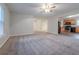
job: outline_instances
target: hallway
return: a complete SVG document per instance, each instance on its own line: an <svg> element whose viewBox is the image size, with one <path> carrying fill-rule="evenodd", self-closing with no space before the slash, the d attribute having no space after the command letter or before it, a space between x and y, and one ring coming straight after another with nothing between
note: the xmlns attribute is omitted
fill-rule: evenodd
<svg viewBox="0 0 79 59"><path fill-rule="evenodd" d="M63 54L67 55L65 54L69 55L67 54L71 55L74 55L79 54L79 40L73 40L76 38L73 39L72 37L64 35L58 35L50 34L46 33L48 34L44 33L39 33L41 34L34 34L19 36L17 36L9 38L9 39L0 50L0 54L7 55L56 55L54 54L59 55L65 55Z"/></svg>

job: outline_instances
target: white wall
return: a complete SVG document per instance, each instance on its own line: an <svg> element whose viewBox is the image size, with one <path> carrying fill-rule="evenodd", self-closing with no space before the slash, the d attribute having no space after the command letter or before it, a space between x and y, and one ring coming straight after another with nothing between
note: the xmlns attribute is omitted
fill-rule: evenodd
<svg viewBox="0 0 79 59"><path fill-rule="evenodd" d="M26 15L13 13L11 15L10 28L10 30L11 36L22 35L30 34L34 33L35 29L34 28L34 22L37 20L41 20L42 18L43 21L48 20L44 17L39 17L28 15ZM45 25L43 29L44 30L48 31L47 30L49 29L45 29ZM37 30L38 30L38 29L37 28Z"/></svg>
<svg viewBox="0 0 79 59"><path fill-rule="evenodd" d="M33 33L35 29L33 27L34 23L33 25L34 21L39 20L43 19L41 20L47 20L48 21L47 24L48 29L45 31L56 34L58 33L58 24L57 20L59 20L57 18L47 17L39 17L41 16L37 17L28 15L24 15L20 14L12 13L11 16L10 26L11 30L10 29L11 36L21 35L32 34Z"/></svg>
<svg viewBox="0 0 79 59"><path fill-rule="evenodd" d="M5 16L4 21L4 33L2 37L0 37L0 47L2 47L2 45L6 42L9 37L9 11L6 5L4 4L0 4L4 9L4 14L5 14L4 18Z"/></svg>
<svg viewBox="0 0 79 59"><path fill-rule="evenodd" d="M10 25L11 23L10 27L11 29L10 30L11 36L20 35L30 34L33 33L33 24L34 18L31 16L25 15L15 14L17 13L13 14L12 13L11 18Z"/></svg>
<svg viewBox="0 0 79 59"><path fill-rule="evenodd" d="M58 34L58 19L59 18L55 17L50 18L52 17L48 18L48 31L49 33Z"/></svg>

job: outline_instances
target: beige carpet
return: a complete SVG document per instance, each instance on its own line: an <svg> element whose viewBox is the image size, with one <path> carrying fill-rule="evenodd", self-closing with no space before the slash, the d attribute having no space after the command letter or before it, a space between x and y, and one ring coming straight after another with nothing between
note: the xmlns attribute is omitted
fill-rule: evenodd
<svg viewBox="0 0 79 59"><path fill-rule="evenodd" d="M74 38L75 37L70 36L60 35L49 34L43 33L39 33L41 34L35 34L29 35L19 36L11 37L6 43L0 50L0 54L11 55L74 55L79 54L79 40Z"/></svg>

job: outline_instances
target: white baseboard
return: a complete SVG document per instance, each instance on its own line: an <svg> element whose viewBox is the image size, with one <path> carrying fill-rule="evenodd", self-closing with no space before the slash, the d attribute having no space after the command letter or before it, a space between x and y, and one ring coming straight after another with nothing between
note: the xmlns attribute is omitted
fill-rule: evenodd
<svg viewBox="0 0 79 59"><path fill-rule="evenodd" d="M0 48L4 45L9 38L9 36L0 44Z"/></svg>
<svg viewBox="0 0 79 59"><path fill-rule="evenodd" d="M17 34L10 35L10 37L13 36L17 36L28 35L38 33L36 32L31 32L33 33L29 33ZM49 33L53 34L58 35L58 32L57 34L55 33L47 32L45 33Z"/></svg>
<svg viewBox="0 0 79 59"><path fill-rule="evenodd" d="M24 33L22 34L18 34L10 35L10 37L13 36L18 36L27 35L34 34L32 33Z"/></svg>

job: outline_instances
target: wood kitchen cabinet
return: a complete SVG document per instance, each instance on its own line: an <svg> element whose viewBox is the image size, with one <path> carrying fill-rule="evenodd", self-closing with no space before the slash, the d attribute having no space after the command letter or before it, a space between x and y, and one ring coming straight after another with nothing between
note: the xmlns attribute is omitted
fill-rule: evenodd
<svg viewBox="0 0 79 59"><path fill-rule="evenodd" d="M75 19L67 18L68 19L64 19L64 25L75 25L76 24Z"/></svg>
<svg viewBox="0 0 79 59"><path fill-rule="evenodd" d="M75 33L79 33L79 27L76 27L75 31L77 32Z"/></svg>

